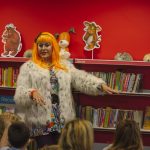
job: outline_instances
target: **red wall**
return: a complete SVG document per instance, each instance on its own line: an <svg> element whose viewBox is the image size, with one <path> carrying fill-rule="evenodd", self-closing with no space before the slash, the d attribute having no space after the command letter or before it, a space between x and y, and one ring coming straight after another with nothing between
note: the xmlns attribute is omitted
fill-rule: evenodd
<svg viewBox="0 0 150 150"><path fill-rule="evenodd" d="M101 48L94 50L94 58L109 59L113 59L115 54L119 51L126 51L130 53L135 60L142 60L145 53L150 53L150 1L146 0L111 0L91 0L93 1L85 0L44 0L40 1L36 0L25 1L17 0L8 0L6 1L2 1L0 5L0 33L1 35L6 24L10 23L14 23L14 24L20 32L22 37L23 47L22 52L17 56L22 56L24 50L31 48L34 39L37 34L42 31L48 31L52 33L67 31L70 27L74 27L77 33L71 36L71 43L69 48L71 52L73 58L91 58L91 52L86 52L83 50L84 44L82 37L84 33L83 28L84 28L83 21L94 21L103 28L101 32L102 37ZM3 44L4 43L0 42L0 50L3 51Z"/></svg>

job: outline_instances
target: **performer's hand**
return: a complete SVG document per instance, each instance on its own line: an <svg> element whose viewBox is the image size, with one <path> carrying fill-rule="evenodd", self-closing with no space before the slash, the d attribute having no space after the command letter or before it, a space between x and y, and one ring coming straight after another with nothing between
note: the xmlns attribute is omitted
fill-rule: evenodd
<svg viewBox="0 0 150 150"><path fill-rule="evenodd" d="M34 101L38 104L42 106L46 104L43 97L42 97L38 91L39 90L35 90L31 92L33 94L31 96L33 101Z"/></svg>
<svg viewBox="0 0 150 150"><path fill-rule="evenodd" d="M103 83L101 86L101 90L106 93L109 94L119 94L119 92L111 88L105 84Z"/></svg>

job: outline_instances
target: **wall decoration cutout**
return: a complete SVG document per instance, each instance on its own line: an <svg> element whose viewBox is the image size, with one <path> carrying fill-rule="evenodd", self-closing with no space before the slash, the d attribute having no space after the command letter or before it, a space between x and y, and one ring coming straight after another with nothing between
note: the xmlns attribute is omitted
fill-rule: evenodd
<svg viewBox="0 0 150 150"><path fill-rule="evenodd" d="M2 41L4 44L4 49L2 53L1 54L2 57L15 57L21 50L22 46L20 33L17 31L15 26L13 25L15 24L9 23L11 24L7 24L5 27L5 29L2 35Z"/></svg>
<svg viewBox="0 0 150 150"><path fill-rule="evenodd" d="M83 34L83 39L86 45L85 45L84 49L87 51L91 51L96 48L100 48L99 42L101 42L101 35L98 35L98 31L99 33L102 29L101 27L94 22L92 22L84 21L83 23L85 26L84 30L85 32L84 36Z"/></svg>

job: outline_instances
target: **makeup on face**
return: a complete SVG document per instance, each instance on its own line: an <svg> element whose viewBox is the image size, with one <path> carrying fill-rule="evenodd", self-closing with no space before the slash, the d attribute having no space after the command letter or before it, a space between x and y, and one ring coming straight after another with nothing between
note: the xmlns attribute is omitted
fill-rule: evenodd
<svg viewBox="0 0 150 150"><path fill-rule="evenodd" d="M52 43L46 42L40 42L42 43L38 43L38 46L41 48L46 47L46 48L52 45L50 44Z"/></svg>
<svg viewBox="0 0 150 150"><path fill-rule="evenodd" d="M46 60L50 58L52 54L52 44L49 42L40 42L36 45L38 45L38 54L42 59L46 59Z"/></svg>

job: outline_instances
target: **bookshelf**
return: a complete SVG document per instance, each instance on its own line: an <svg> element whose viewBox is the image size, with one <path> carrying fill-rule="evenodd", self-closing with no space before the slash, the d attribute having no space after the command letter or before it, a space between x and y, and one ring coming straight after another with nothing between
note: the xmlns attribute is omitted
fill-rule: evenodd
<svg viewBox="0 0 150 150"><path fill-rule="evenodd" d="M20 57L16 57L12 58L8 57L4 58L6 57L0 57L0 63L3 63L3 66L5 62L8 63L16 63L14 62L19 63L23 63L27 61L28 60L30 60L28 58Z"/></svg>
<svg viewBox="0 0 150 150"><path fill-rule="evenodd" d="M14 103L13 97L15 93L15 88L16 90L15 86L12 87L11 85L7 86L2 83L3 77L2 72L2 68L7 68L9 67L16 68L18 69L18 73L19 73L19 68L22 64L28 60L27 58L19 57L10 58L6 58L0 57L0 114L6 111L9 112L14 113L15 109L15 101ZM34 150L32 149L36 150L37 148L36 143L33 139L33 141L31 141L28 147L28 150ZM12 75L13 77L13 74Z"/></svg>
<svg viewBox="0 0 150 150"><path fill-rule="evenodd" d="M113 94L117 96L118 96L122 95L123 96L141 96L150 97L150 90L145 90L147 91L144 90L139 91L138 93L126 92L120 92L119 95L117 94ZM72 91L75 93L81 93L78 91ZM100 93L101 96L104 96L106 94L102 94Z"/></svg>
<svg viewBox="0 0 150 150"><path fill-rule="evenodd" d="M82 59L74 59L74 63L77 68L85 70L89 72L99 71L108 72L113 72L117 70L119 70L131 73L133 72L135 73L139 73L143 74L142 86L139 91L135 93L129 92L120 92L120 94L111 95L107 95L103 94L99 96L89 96L75 91L74 94L77 104L78 105L86 106L88 105L92 106L96 108L101 107L105 108L105 107L109 106L116 109L118 108L120 109L124 109L128 110L129 109L145 111L145 107L150 105L150 98L149 100L150 94L150 80L149 76L150 72L150 64L149 62L137 61L128 62L112 60L104 60L96 59L98 60ZM94 127L95 138L95 142L111 143L112 137L114 133L115 128L108 128L96 127L95 129ZM6 67L19 68L22 64L28 60L27 58L17 57L13 58L0 58L0 68ZM15 87L1 85L0 88L0 96L13 96L15 92ZM150 131L148 130L141 129L141 132L143 137L144 145L150 145L149 140L150 135ZM14 104L12 104L0 103L0 106L14 106Z"/></svg>
<svg viewBox="0 0 150 150"><path fill-rule="evenodd" d="M144 66L150 67L150 62L138 61L131 61L133 62L129 61L123 61L111 60L97 59L92 59L94 60L90 59L75 59L74 62L76 64L84 65L82 64L88 65L92 64L94 65L98 65L96 64L101 65L108 65L113 66L111 65L122 66L139 66L146 67Z"/></svg>
<svg viewBox="0 0 150 150"><path fill-rule="evenodd" d="M17 76L19 72L19 68L22 64L28 60L27 58L20 57L8 58L0 57L0 107L2 111L9 111L9 108L11 108L15 106L15 102L13 100L13 96L14 96ZM18 72L16 73L14 73L15 71L16 68ZM3 108L6 107L7 109ZM10 111L12 111L11 109ZM10 80L12 81L9 81Z"/></svg>
<svg viewBox="0 0 150 150"><path fill-rule="evenodd" d="M93 59L75 59L74 62L75 66L79 69L82 69L87 71L88 72L114 72L118 70L124 72L130 73L141 74L143 75L142 82L138 91L134 92L127 92L122 91L118 94L111 95L101 94L98 96L90 96L77 92L76 91L77 96L76 100L78 107L79 105L84 107L89 106L91 106L95 108L102 108L111 107L114 109L135 110L143 111L143 119L145 118L144 117L146 106L150 106L150 80L149 76L150 72L150 62L136 61L128 62L130 61L121 61L111 60L97 59L91 60ZM113 138L115 128L94 127L95 142L98 143L111 143ZM150 130L146 130L142 128L141 127L141 132L144 144L144 145L148 146L150 145L149 141L150 135Z"/></svg>
<svg viewBox="0 0 150 150"><path fill-rule="evenodd" d="M13 91L15 90L15 87L2 86L1 85L0 90L4 90Z"/></svg>

